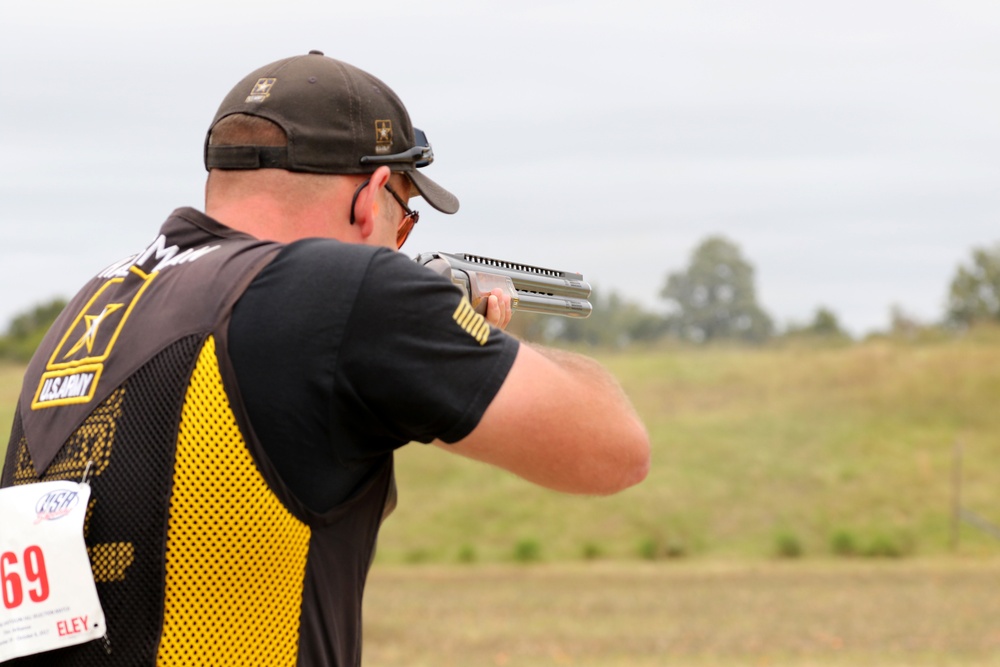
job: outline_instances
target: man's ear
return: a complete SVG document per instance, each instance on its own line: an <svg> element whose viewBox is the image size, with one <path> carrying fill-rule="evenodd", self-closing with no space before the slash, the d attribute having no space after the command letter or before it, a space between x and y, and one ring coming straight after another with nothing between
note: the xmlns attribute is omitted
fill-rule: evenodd
<svg viewBox="0 0 1000 667"><path fill-rule="evenodd" d="M376 221L379 211L379 193L389 181L391 174L390 168L381 165L370 177L369 182L359 194L355 204L355 224L363 239L369 238L376 230Z"/></svg>

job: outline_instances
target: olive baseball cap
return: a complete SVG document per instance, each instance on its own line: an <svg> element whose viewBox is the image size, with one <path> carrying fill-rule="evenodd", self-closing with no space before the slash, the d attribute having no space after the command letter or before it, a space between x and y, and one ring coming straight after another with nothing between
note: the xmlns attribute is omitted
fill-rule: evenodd
<svg viewBox="0 0 1000 667"><path fill-rule="evenodd" d="M451 215L460 208L457 197L417 170L433 162L433 152L424 132L413 127L406 109L398 97L385 83L352 65L327 57L319 50L308 54L282 59L251 72L232 89L219 107L206 136L204 153L206 169L246 169L277 168L295 172L327 174L370 174L383 165L407 175L421 196L436 209ZM279 125L287 135L287 146L211 145L212 128L222 119L233 114L245 114L265 118Z"/></svg>

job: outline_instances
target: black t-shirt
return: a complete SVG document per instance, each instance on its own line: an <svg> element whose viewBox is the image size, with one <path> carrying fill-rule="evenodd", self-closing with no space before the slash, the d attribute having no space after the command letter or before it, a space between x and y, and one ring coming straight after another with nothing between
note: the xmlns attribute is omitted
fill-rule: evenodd
<svg viewBox="0 0 1000 667"><path fill-rule="evenodd" d="M472 431L504 381L517 352L517 340L494 328L476 327L458 289L446 279L392 250L311 238L288 246L258 275L235 306L229 329L230 354L252 427L282 479L309 508L320 513L342 501L397 448L409 442L458 441Z"/></svg>

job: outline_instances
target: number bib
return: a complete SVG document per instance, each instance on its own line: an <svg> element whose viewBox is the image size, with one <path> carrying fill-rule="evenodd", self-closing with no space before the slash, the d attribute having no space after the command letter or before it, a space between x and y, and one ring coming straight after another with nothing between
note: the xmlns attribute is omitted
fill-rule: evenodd
<svg viewBox="0 0 1000 667"><path fill-rule="evenodd" d="M83 536L83 526L91 490L89 485L68 481L51 481L0 489L0 647L0 662L14 658L78 644L102 637L106 634L104 614L100 605Z"/></svg>

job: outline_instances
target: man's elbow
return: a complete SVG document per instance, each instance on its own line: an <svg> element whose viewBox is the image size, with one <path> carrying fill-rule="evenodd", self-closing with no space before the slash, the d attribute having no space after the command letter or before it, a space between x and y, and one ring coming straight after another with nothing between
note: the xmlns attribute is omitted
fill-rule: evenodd
<svg viewBox="0 0 1000 667"><path fill-rule="evenodd" d="M646 479L651 469L651 447L647 433L643 430L641 439L636 447L632 465L629 471L629 475L626 485L622 488L628 488L638 484Z"/></svg>
<svg viewBox="0 0 1000 667"><path fill-rule="evenodd" d="M651 448L648 435L643 427L637 426L634 434L620 442L621 446L615 460L608 465L613 470L612 474L601 475L595 478L595 488L590 491L596 495L610 495L623 491L644 481L648 475L651 467Z"/></svg>

